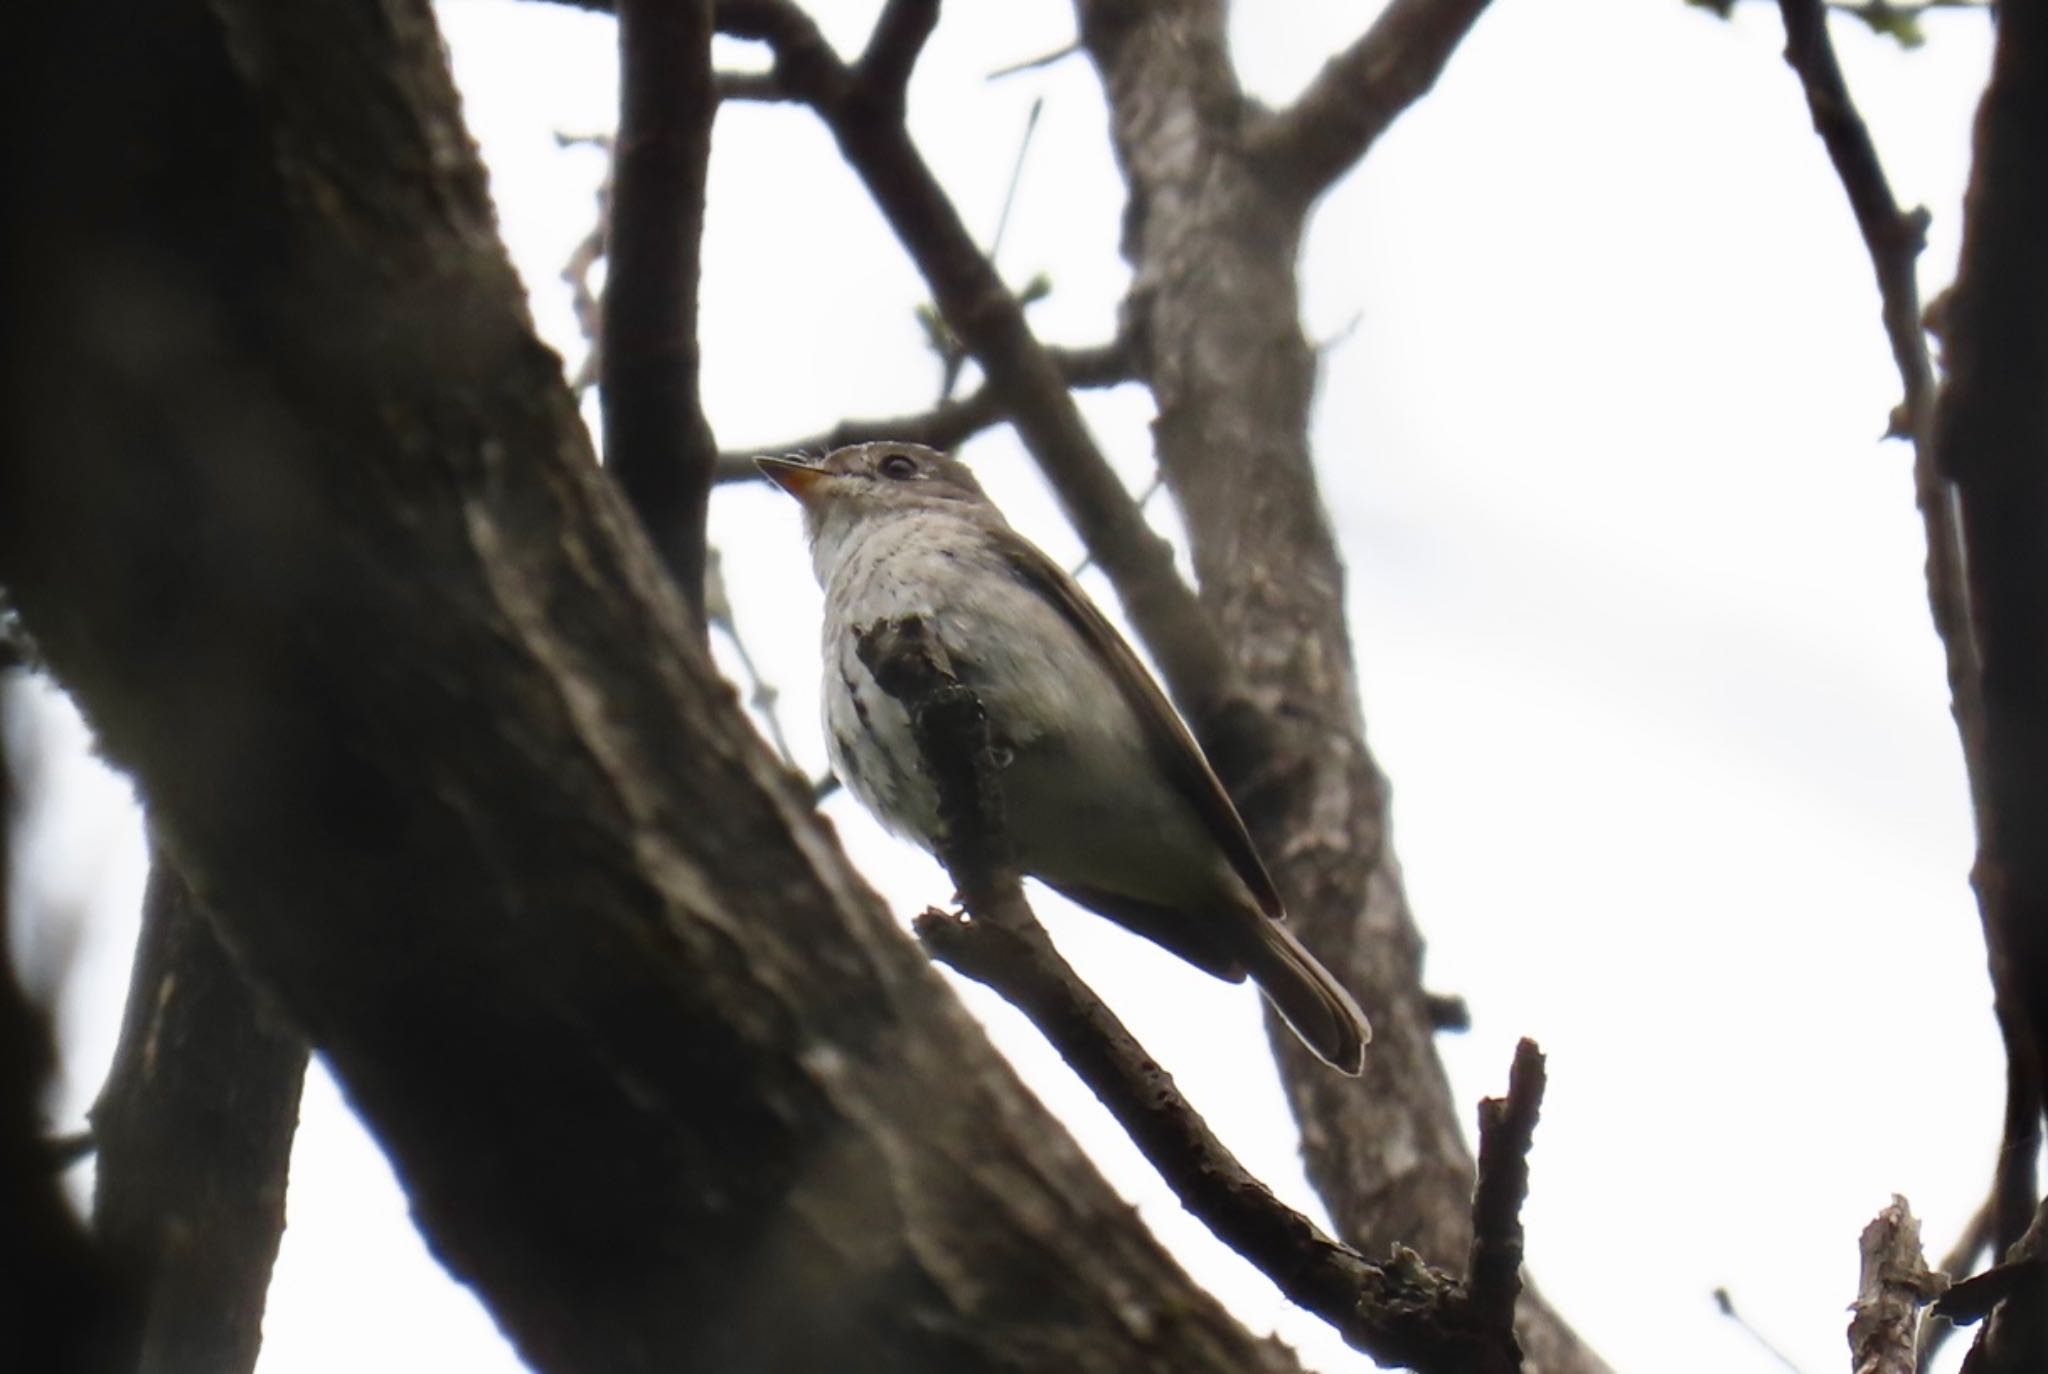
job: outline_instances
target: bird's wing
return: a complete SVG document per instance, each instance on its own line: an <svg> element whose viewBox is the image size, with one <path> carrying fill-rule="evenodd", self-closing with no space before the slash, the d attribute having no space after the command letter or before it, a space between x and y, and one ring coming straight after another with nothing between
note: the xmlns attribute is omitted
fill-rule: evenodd
<svg viewBox="0 0 2048 1374"><path fill-rule="evenodd" d="M1169 776L1190 800L1212 836L1265 915L1281 920L1285 911L1275 885L1258 854L1238 812L1195 739L1128 644L1067 573L1028 540L1006 528L997 533L1006 562L1021 581L1051 604L1096 650L1143 729L1148 747Z"/></svg>

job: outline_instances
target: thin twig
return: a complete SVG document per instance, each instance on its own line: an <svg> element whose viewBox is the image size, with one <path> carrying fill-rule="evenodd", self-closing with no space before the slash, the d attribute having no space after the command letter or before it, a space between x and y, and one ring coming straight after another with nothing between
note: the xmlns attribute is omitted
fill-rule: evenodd
<svg viewBox="0 0 2048 1374"><path fill-rule="evenodd" d="M1712 1295L1718 1311L1754 1342L1763 1351L1791 1374L1804 1374L1799 1366L1758 1328L1746 1319L1737 1309L1727 1288L1719 1287L1714 1290Z"/></svg>
<svg viewBox="0 0 2048 1374"><path fill-rule="evenodd" d="M602 299L590 280L598 263L604 259L610 228L614 138L604 134L575 135L556 133L558 147L592 146L602 150L606 168L596 192L596 212L592 226L571 252L558 277L571 289L571 307L587 349L569 385L579 395L596 385L601 371Z"/></svg>
<svg viewBox="0 0 2048 1374"><path fill-rule="evenodd" d="M754 460L756 453L821 455L847 445L879 441L912 442L950 452L972 436L1005 420L1002 399L990 384L964 398L943 403L929 411L887 418L845 420L830 430L752 451L720 454L717 480L722 483L762 480ZM1088 348L1053 348L1048 350L1069 386L1080 388L1108 388L1133 380L1132 352L1123 340Z"/></svg>
<svg viewBox="0 0 2048 1374"><path fill-rule="evenodd" d="M1079 54L1084 50L1078 39L1061 47L1036 57L1021 60L996 69L988 74L988 79L992 81L1047 67Z"/></svg>
<svg viewBox="0 0 2048 1374"><path fill-rule="evenodd" d="M723 576L721 553L715 545L707 548L705 584L705 611L707 624L723 632L738 658L749 689L748 703L766 723L771 743L786 767L797 772L802 771L788 742L778 712L779 690L758 671L740 632Z"/></svg>
<svg viewBox="0 0 2048 1374"><path fill-rule="evenodd" d="M987 259L992 266L999 262L1029 150L1032 143L1044 103L1042 96L1034 99L1021 134L996 226L987 251ZM950 398L967 356L955 333L946 330L951 345L946 351L939 398L941 405Z"/></svg>

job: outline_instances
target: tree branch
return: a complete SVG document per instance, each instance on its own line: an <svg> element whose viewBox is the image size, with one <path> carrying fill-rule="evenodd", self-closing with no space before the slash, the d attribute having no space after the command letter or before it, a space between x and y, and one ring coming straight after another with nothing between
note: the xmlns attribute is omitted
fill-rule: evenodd
<svg viewBox="0 0 2048 1374"><path fill-rule="evenodd" d="M605 459L703 627L705 524L717 450L698 395L699 352L696 335L699 260L711 126L716 106L710 56L712 0L619 0L618 11L621 92L619 130L614 144L600 370Z"/></svg>
<svg viewBox="0 0 2048 1374"><path fill-rule="evenodd" d="M1524 1038L1518 1042L1506 1098L1482 1100L1479 1110L1479 1148L1473 1208L1473 1240L1468 1266L1472 1305L1482 1318L1513 1341L1514 1313L1521 1288L1525 1243L1521 1215L1529 1184L1528 1158L1547 1080L1544 1057L1534 1041Z"/></svg>
<svg viewBox="0 0 2048 1374"><path fill-rule="evenodd" d="M1892 190L1873 141L1851 97L1831 43L1823 0L1778 0L1787 35L1786 60L1800 78L1815 129L1822 140L1845 191L1875 271L1882 301L1884 325L1905 391L1900 414L1893 419L1892 431L1923 445L1935 395L1935 384L1919 307L1916 261L1924 246L1929 217L1924 208L1903 212Z"/></svg>
<svg viewBox="0 0 2048 1374"><path fill-rule="evenodd" d="M930 909L917 920L918 935L935 958L996 990L1028 1016L1128 1133L1191 1213L1274 1282L1289 1299L1330 1323L1354 1349L1429 1374L1509 1374L1522 1368L1512 1325L1522 1249L1519 1209L1527 1187L1527 1156L1543 1086L1541 1054L1526 1040L1519 1047L1508 1100L1483 1103L1480 1120L1489 1163L1475 1207L1484 1211L1469 1282L1461 1282L1400 1251L1388 1265L1375 1265L1281 1202L1232 1155L1165 1073L1055 949L1024 899L1002 815L1001 779L980 700L954 674L943 649L921 617L878 622L859 635L858 654L878 683L908 713L926 772L938 792L942 835L938 851L966 909L958 917Z"/></svg>
<svg viewBox="0 0 2048 1374"><path fill-rule="evenodd" d="M248 1371L255 1366L268 1287L285 1219L286 1180L307 1056L306 1046L256 998L174 868L159 851L152 871L122 1033L107 1083L91 1115L99 1154L93 1225L134 1300L132 1321L124 1331L124 1366L142 1371Z"/></svg>
<svg viewBox="0 0 2048 1374"><path fill-rule="evenodd" d="M1962 1367L1962 1374L2033 1374L2048 1366L2048 1201L2044 1201L2020 1239L2008 1250L2000 1262L1982 1274L1952 1286L1934 1303L1934 1317L1956 1323L1985 1322Z"/></svg>
<svg viewBox="0 0 2048 1374"><path fill-rule="evenodd" d="M1229 752L1234 746L1220 737L1251 728L1246 713L1229 709L1236 699L1235 677L1209 622L1174 566L1171 547L1151 529L1089 432L1054 358L1030 331L1021 307L975 243L885 96L839 60L807 15L785 0L728 0L719 10L721 31L770 44L780 81L807 101L826 124L921 272L949 326L975 355L1003 409L1044 471L1068 518L1111 583L1158 665L1169 689L1203 742Z"/></svg>
<svg viewBox="0 0 2048 1374"><path fill-rule="evenodd" d="M2036 928L2048 908L2048 868L2026 880L2036 912L2018 910L2021 893L2004 880L2015 824L2034 834L2048 821L2048 799L2034 783L2015 789L2013 773L2002 769L1999 739L2014 728L2013 702L1991 717L1987 700L1988 662L1977 598L1993 594L2003 607L2037 570L2023 571L2017 585L1972 565L2000 547L1995 539L1983 551L1964 533L1987 505L1954 480L1975 458L1953 439L1954 394L1942 399L1940 420L1952 435L1937 435L1937 390L1919 302L1915 267L1928 223L1925 210L1901 211L1833 51L1822 0L1779 0L1787 35L1786 59L1800 78L1813 120L1850 202L1878 280L1884 324L1905 393L1889 430L1914 442L1916 499L1926 532L1928 593L1933 620L1943 643L1953 707L1965 759L1978 838L1977 886L1980 915L1989 947L2000 1026L2008 1050L2008 1092L2004 1134L1993 1186L1996 1249L2010 1245L2028 1223L2037 1195L2034 1164L2041 1137L2044 1056L2048 1056L2048 996L2027 992L2027 980L2048 979L2048 952L2039 936L2015 935L2018 927ZM1969 366L1986 345L1970 328L1985 317L1971 312L1972 297L1951 318L1951 354L1970 394ZM2048 763L2048 747L2035 703L2019 707L2038 767ZM1997 513L1997 522L2025 519L2035 540L2048 530L2037 504ZM2034 635L2048 625L2048 603L2030 588L2022 593ZM1988 198L1979 179L1971 192L1970 227L1976 224ZM2030 970L2011 971L2006 954L2032 945ZM1983 176L1987 116L1980 116L1978 178ZM2014 167L2015 175L2040 185L2037 169ZM1973 274L1967 246L1964 268L1982 292L1982 267ZM2045 459L2038 449L2023 461L2037 469ZM1943 1333L1937 1325L1926 1342L1931 1352ZM2029 820L2009 818L2015 808Z"/></svg>
<svg viewBox="0 0 2048 1374"><path fill-rule="evenodd" d="M134 773L158 833L237 957L324 1056L387 1155L437 1256L476 1291L532 1368L634 1374L695 1368L797 1374L858 1365L895 1374L998 1374L1026 1361L1075 1374L1283 1374L1294 1362L1235 1323L1180 1270L1003 1065L853 870L813 806L757 737L617 491L595 466L557 358L533 337L427 3L283 6L252 0L167 0L108 21L82 7L50 7L32 52L0 55L42 133L1 147L15 240L0 320L15 401L0 414L0 577L111 761ZM123 308L106 310L108 270L118 272Z"/></svg>
<svg viewBox="0 0 2048 1374"><path fill-rule="evenodd" d="M1316 198L1360 159L1396 118L1431 89L1454 51L1486 7L1488 0L1392 0L1363 36L1327 64L1294 104L1254 125L1246 137L1248 156L1263 167L1274 183L1304 202Z"/></svg>
<svg viewBox="0 0 2048 1374"><path fill-rule="evenodd" d="M754 454L824 454L847 445L877 441L912 442L949 452L976 434L1007 419L995 387L986 384L966 398L946 401L926 412L882 419L848 419L827 431L749 452L721 453L718 462L718 483L762 480ZM1136 379L1128 345L1120 340L1104 345L1082 349L1048 348L1070 388L1110 388Z"/></svg>
<svg viewBox="0 0 2048 1374"><path fill-rule="evenodd" d="M1865 1227L1858 1244L1861 1257L1859 1289L1848 1330L1854 1374L1914 1374L1916 1330L1921 1306L1936 1293L1938 1278L1927 1271L1921 1246L1919 1225L1903 1198L1898 1196Z"/></svg>
<svg viewBox="0 0 2048 1374"><path fill-rule="evenodd" d="M1078 27L1108 95L1116 153L1131 190L1122 248L1134 271L1126 325L1145 347L1160 468L1186 523L1200 594L1256 714L1257 749L1210 751L1285 899L1296 933L1372 1014L1376 1034L1360 1081L1332 1076L1269 1017L1292 1106L1302 1125L1304 1164L1343 1236L1369 1254L1403 1243L1443 1268L1465 1264L1471 1251L1474 1164L1436 1045L1437 1011L1421 982L1422 945L1389 834L1387 784L1367 745L1344 601L1345 568L1315 475L1308 434L1318 361L1301 331L1297 266L1306 199L1272 181L1272 160L1252 160L1245 141L1246 101L1229 64L1220 4L1077 0ZM1606 1366L1527 1285L1517 1334L1532 1364L1554 1374L1595 1374Z"/></svg>
<svg viewBox="0 0 2048 1374"><path fill-rule="evenodd" d="M887 0L856 68L856 79L871 90L892 118L900 122L905 116L907 88L913 69L939 17L939 0Z"/></svg>

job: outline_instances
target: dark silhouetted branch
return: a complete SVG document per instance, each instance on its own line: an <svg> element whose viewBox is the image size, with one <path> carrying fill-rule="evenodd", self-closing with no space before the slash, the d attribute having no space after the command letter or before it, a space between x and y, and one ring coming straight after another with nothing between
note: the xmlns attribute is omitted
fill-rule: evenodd
<svg viewBox="0 0 2048 1374"><path fill-rule="evenodd" d="M93 1226L134 1301L132 1319L123 1332L128 1367L143 1371L204 1370L244 1374L255 1366L269 1283L285 1220L286 1181L307 1057L306 1047L252 991L175 870L159 852L152 869L120 1042L109 1077L91 1116L98 1153Z"/></svg>
<svg viewBox="0 0 2048 1374"><path fill-rule="evenodd" d="M1977 678L1974 699L1958 698L1980 845L1973 871L1985 931L1996 1013L2009 1056L2008 1099L1994 1244L2003 1254L2029 1226L2040 1195L2033 1162L2041 1145L2044 1085L2048 1085L2048 849L2039 840L2048 830L2048 263L2037 250L2048 237L2048 111L2038 75L2048 67L2048 16L2035 5L2001 7L1992 77L1978 113L1957 278L1943 306L1941 332L1946 379L1931 426L1937 472L1952 485L1968 589L1967 612Z"/></svg>
<svg viewBox="0 0 2048 1374"><path fill-rule="evenodd" d="M2000 1262L1981 1274L1952 1286L1933 1306L1935 1317L1959 1324L1985 1322L1963 1366L1962 1374L2035 1374L2048 1366L2048 1201L2043 1201L2028 1228Z"/></svg>
<svg viewBox="0 0 2048 1374"><path fill-rule="evenodd" d="M880 686L903 705L939 799L942 859L966 910L957 916L930 909L917 920L918 936L939 961L993 988L1027 1015L1125 1129L1191 1213L1265 1274L1293 1301L1327 1321L1354 1347L1378 1359L1433 1374L1509 1374L1522 1368L1512 1325L1522 1245L1519 1209L1527 1187L1526 1157L1543 1089L1542 1055L1528 1040L1519 1046L1508 1097L1481 1106L1484 1171L1475 1206L1479 1227L1469 1280L1460 1281L1399 1250L1386 1265L1374 1264L1280 1201L1231 1154L1164 1072L1058 953L1027 906L1004 826L1000 770L991 751L986 716L975 693L957 679L942 647L921 618L907 617L872 625L860 637L858 653Z"/></svg>
<svg viewBox="0 0 2048 1374"><path fill-rule="evenodd" d="M1821 0L1778 0L1787 35L1786 60L1799 76L1816 132L1820 136L1847 195L1874 268L1881 295L1885 328L1905 391L1902 409L1892 422L1892 431L1922 444L1934 401L1935 385L1919 304L1915 262L1924 247L1929 215L1924 209L1902 210L1890 186L1871 135L1854 104L1828 34L1826 12Z"/></svg>
<svg viewBox="0 0 2048 1374"><path fill-rule="evenodd" d="M857 66L857 79L875 93L898 122L904 117L906 91L913 69L939 18L939 0L887 0Z"/></svg>
<svg viewBox="0 0 2048 1374"><path fill-rule="evenodd" d="M610 225L600 361L605 463L619 482L702 626L704 603L705 521L717 450L698 395L699 351L696 335L699 263L711 126L716 106L710 56L713 25L711 0L619 0L618 9L621 97L610 192Z"/></svg>
<svg viewBox="0 0 2048 1374"><path fill-rule="evenodd" d="M1525 1038L1518 1042L1506 1098L1485 1098L1479 1106L1479 1148L1473 1210L1473 1240L1468 1266L1471 1305L1482 1321L1504 1332L1512 1342L1515 1306L1520 1293L1525 1244L1521 1213L1529 1182L1528 1157L1546 1083L1545 1059L1535 1043Z"/></svg>
<svg viewBox="0 0 2048 1374"><path fill-rule="evenodd" d="M1356 163L1398 116L1430 90L1446 66L1451 55L1484 10L1488 0L1393 0L1359 39L1325 66L1294 104L1253 127L1248 137L1248 152L1267 170L1275 185L1288 187L1300 200L1313 199Z"/></svg>
<svg viewBox="0 0 2048 1374"><path fill-rule="evenodd" d="M1876 273L1886 330L1904 390L1889 430L1915 444L1915 486L1928 544L1927 577L1932 617L1943 642L1953 706L1965 758L1979 843L1975 877L2000 1023L2009 1056L2005 1131L1992 1191L1994 1244L2003 1249L2023 1231L2039 1196L2034 1163L2041 1141L2044 1060L2048 1060L2048 943L2039 932L2048 916L2048 866L2028 857L2048 816L2048 792L2030 771L2048 766L2048 732L2038 694L2048 682L2048 665L2035 647L2048 627L2037 546L2048 533L2039 473L2047 439L2038 401L2010 394L1991 374L2017 368L2030 395L2048 382L2042 318L2014 310L2006 297L2025 300L2024 282L2041 296L2043 273L2009 253L2013 234L2048 230L2048 200L2036 158L2048 154L2038 103L2019 96L2018 118L1994 122L2001 87L1995 78L1981 120L1959 287L1945 329L1954 384L1938 397L1914 274L1928 219L1924 210L1902 211L1839 69L1821 0L1779 0L1787 35L1786 59L1800 77L1813 120L1844 187ZM2029 151L2008 161L2011 186L1985 177L1994 134ZM1929 1355L1946 1333L1937 1325L1923 1343ZM1988 425L1978 413L1988 399L1999 418ZM2014 45L2001 25L2001 56Z"/></svg>

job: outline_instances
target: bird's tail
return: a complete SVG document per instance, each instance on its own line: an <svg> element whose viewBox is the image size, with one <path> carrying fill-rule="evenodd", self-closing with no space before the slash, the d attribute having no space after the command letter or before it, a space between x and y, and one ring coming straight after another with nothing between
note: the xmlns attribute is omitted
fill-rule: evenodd
<svg viewBox="0 0 2048 1374"><path fill-rule="evenodd" d="M1362 1073L1364 1045L1372 1039L1369 1023L1354 999L1278 920L1259 920L1259 940L1246 959L1248 973L1299 1038L1322 1059L1348 1076Z"/></svg>

